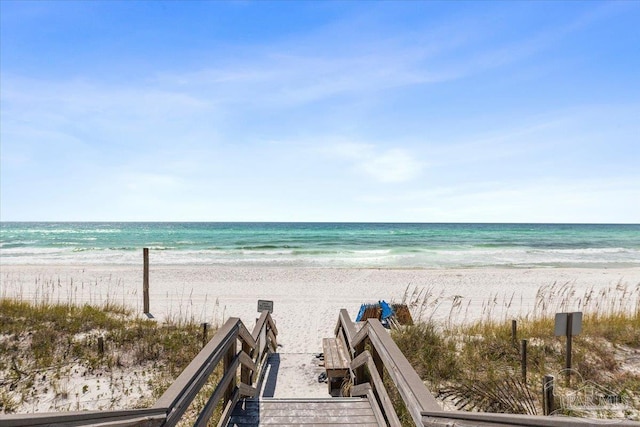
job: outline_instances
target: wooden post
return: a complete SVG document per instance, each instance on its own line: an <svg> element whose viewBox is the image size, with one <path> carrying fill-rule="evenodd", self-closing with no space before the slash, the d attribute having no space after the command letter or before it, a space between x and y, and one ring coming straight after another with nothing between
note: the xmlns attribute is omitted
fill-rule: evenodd
<svg viewBox="0 0 640 427"><path fill-rule="evenodd" d="M521 360L522 378L524 383L526 384L527 376L527 345L528 341L524 338L521 342Z"/></svg>
<svg viewBox="0 0 640 427"><path fill-rule="evenodd" d="M516 320L512 320L512 342L514 347L516 346L517 340L517 322Z"/></svg>
<svg viewBox="0 0 640 427"><path fill-rule="evenodd" d="M243 365L241 367L241 373L240 378L241 382L252 387L253 383L253 373L250 369ZM248 356L252 357L252 349L250 345L243 341L242 344L242 351L248 355Z"/></svg>
<svg viewBox="0 0 640 427"><path fill-rule="evenodd" d="M543 381L543 415L551 415L554 410L554 382L555 378L551 375L545 375Z"/></svg>
<svg viewBox="0 0 640 427"><path fill-rule="evenodd" d="M150 313L149 304L149 248L143 248L143 312L146 314Z"/></svg>
<svg viewBox="0 0 640 427"><path fill-rule="evenodd" d="M566 355L566 386L568 387L570 386L572 363L572 340L573 318L573 313L568 313L567 319L566 334L567 338Z"/></svg>
<svg viewBox="0 0 640 427"><path fill-rule="evenodd" d="M98 353L101 355L105 354L104 353L104 339L101 335L99 338L98 336Z"/></svg>
<svg viewBox="0 0 640 427"><path fill-rule="evenodd" d="M204 322L205 323L202 323L203 330L202 331L202 345L203 349L206 345L208 340L208 323Z"/></svg>
<svg viewBox="0 0 640 427"><path fill-rule="evenodd" d="M223 362L224 371L223 372L223 376L227 373L231 366L236 355L237 351L237 338L234 338L227 351L224 357ZM237 385L237 375L233 375L233 378L224 393L224 405L232 399L234 389Z"/></svg>
<svg viewBox="0 0 640 427"><path fill-rule="evenodd" d="M355 369L354 373L355 379L354 385L358 385L367 382L368 379L366 375L365 364ZM359 345L355 347L354 359L359 355L364 352L366 343L369 339L364 339Z"/></svg>
<svg viewBox="0 0 640 427"><path fill-rule="evenodd" d="M384 380L384 364L377 350L372 346L371 351L372 359L376 368L381 379Z"/></svg>

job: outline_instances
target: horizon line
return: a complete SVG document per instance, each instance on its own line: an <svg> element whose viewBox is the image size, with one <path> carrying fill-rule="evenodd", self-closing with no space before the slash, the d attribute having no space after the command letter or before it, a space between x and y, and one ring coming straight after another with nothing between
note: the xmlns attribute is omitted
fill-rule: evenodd
<svg viewBox="0 0 640 427"><path fill-rule="evenodd" d="M211 221L199 220L89 220L0 220L0 224L17 223L46 223L50 224L59 223L69 224L72 223L99 224L116 223L139 224L175 224L179 223L206 224L396 224L419 225L469 224L480 225L502 224L517 225L640 225L640 222L635 223L629 222L563 222L519 221L453 221L449 222L445 221L427 221L423 222L409 221L272 221L233 221L215 220Z"/></svg>

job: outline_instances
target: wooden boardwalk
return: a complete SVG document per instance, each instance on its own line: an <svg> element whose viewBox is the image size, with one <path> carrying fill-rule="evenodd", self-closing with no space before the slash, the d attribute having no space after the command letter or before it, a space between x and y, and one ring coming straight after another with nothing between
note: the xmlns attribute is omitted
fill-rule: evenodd
<svg viewBox="0 0 640 427"><path fill-rule="evenodd" d="M280 399L260 396L268 358L277 351L277 329L268 311L263 311L251 333L238 318L230 318L151 408L121 410L0 415L0 427L88 426L99 427L173 427L184 421L183 417L198 394L219 366L223 372L192 426L207 427L217 407L222 405L219 426L260 426L273 425L330 426L347 425L400 427L407 424L408 417L418 427L441 427L464 426L491 427L517 426L536 427L581 427L594 424L589 420L567 417L483 413L443 410L416 372L378 320L369 318L360 329L351 320L346 310L341 310L335 330L335 338L326 343L342 346L341 354L334 355L340 360L343 377L349 384L347 397L311 399ZM393 387L406 410L402 424L386 389L388 383ZM640 423L626 420L610 420L618 427L640 427Z"/></svg>
<svg viewBox="0 0 640 427"><path fill-rule="evenodd" d="M355 425L369 427L385 426L386 424L379 411L367 398L336 398L314 399L292 399L261 398L257 399L246 399L238 402L227 425L233 427L284 426L344 426Z"/></svg>

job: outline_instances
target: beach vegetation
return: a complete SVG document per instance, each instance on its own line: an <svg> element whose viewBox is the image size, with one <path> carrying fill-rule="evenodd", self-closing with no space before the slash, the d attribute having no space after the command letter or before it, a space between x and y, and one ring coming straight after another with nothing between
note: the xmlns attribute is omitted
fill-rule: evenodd
<svg viewBox="0 0 640 427"><path fill-rule="evenodd" d="M112 303L105 305L77 305L68 303L30 302L8 298L0 298L0 413L71 410L80 410L86 408L85 404L98 405L98 409L120 409L148 407L162 394L202 348L202 328L198 322L183 319L158 322L136 315L128 308ZM187 414L195 414L207 402L203 395L195 399L194 406ZM221 375L216 371L209 380L213 385Z"/></svg>
<svg viewBox="0 0 640 427"><path fill-rule="evenodd" d="M396 326L391 333L395 341L431 391L441 399L446 408L454 409L541 415L543 411L542 379L546 375L553 375L555 380L554 414L581 416L594 418L613 417L640 420L640 365L637 360L640 349L640 284L634 287L621 283L602 290L591 289L579 296L569 283L542 287L536 297L534 310L514 318L499 317L489 309L484 309L482 318L464 323L451 317L460 311L449 310L448 317L436 321L433 312L443 298L424 291L412 291L404 294L409 297L406 302L415 312L414 319L423 319L410 326ZM554 335L554 313L583 311L582 332L573 337L570 383L566 379L566 337ZM484 307L511 306L513 301L497 301L493 295ZM522 368L523 340L527 341L526 378ZM517 325L517 334L513 335L513 319Z"/></svg>

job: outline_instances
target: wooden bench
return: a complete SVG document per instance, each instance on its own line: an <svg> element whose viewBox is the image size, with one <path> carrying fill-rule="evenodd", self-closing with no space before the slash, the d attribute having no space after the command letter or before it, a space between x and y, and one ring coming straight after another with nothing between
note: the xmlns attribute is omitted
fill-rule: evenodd
<svg viewBox="0 0 640 427"><path fill-rule="evenodd" d="M343 379L349 375L350 358L343 340L338 338L324 338L322 341L323 345L324 363L327 377L328 389L330 395L335 390L339 390L341 387Z"/></svg>

